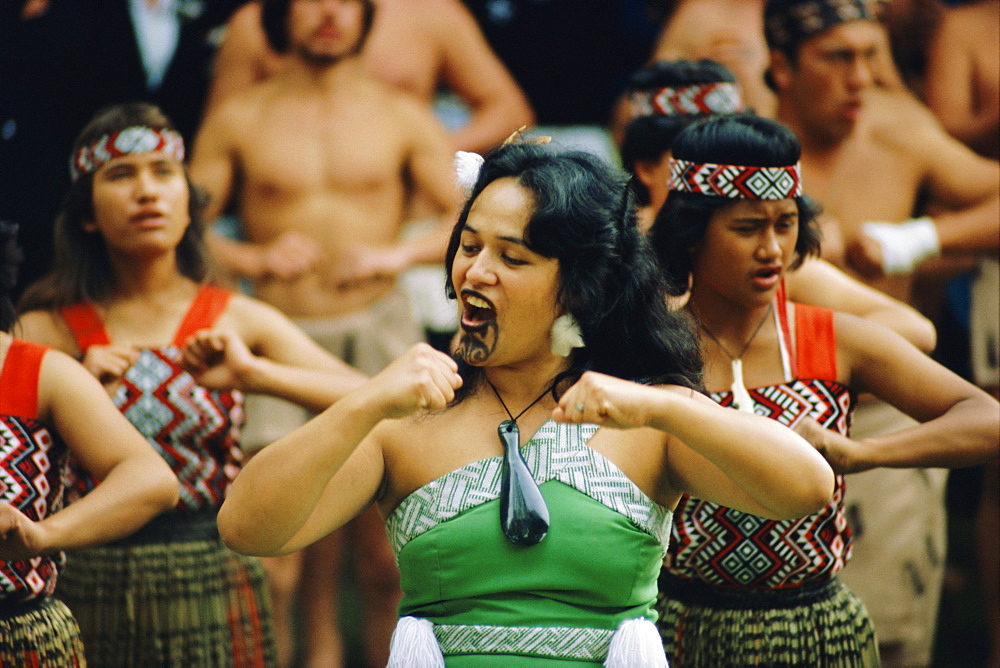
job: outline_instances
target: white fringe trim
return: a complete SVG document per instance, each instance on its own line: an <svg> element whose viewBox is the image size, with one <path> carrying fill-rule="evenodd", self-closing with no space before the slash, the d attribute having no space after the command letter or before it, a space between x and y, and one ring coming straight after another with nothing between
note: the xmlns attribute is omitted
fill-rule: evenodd
<svg viewBox="0 0 1000 668"><path fill-rule="evenodd" d="M386 668L444 668L445 664L442 652L433 631L433 625L429 620L406 616L399 619L391 638L390 649L390 657Z"/></svg>
<svg viewBox="0 0 1000 668"><path fill-rule="evenodd" d="M667 668L668 665L659 632L652 622L644 618L636 618L623 621L612 636L607 658L604 664L605 668Z"/></svg>

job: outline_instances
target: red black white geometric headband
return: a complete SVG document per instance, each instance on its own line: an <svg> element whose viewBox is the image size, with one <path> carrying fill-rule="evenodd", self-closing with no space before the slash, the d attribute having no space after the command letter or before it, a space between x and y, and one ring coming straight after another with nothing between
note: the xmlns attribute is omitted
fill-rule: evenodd
<svg viewBox="0 0 1000 668"><path fill-rule="evenodd" d="M81 147L71 156L70 169L72 181L78 180L82 175L93 172L112 159L126 155L154 152L162 152L182 163L185 156L184 142L180 133L170 129L141 126L133 126L101 137L89 144Z"/></svg>
<svg viewBox="0 0 1000 668"><path fill-rule="evenodd" d="M669 116L682 116L737 113L743 110L741 91L737 84L728 82L713 82L715 83L684 85L650 90L635 91L629 95L633 118L658 115Z"/></svg>
<svg viewBox="0 0 1000 668"><path fill-rule="evenodd" d="M698 163L677 159L670 159L670 190L742 199L781 200L802 195L800 167L798 163L792 166L778 167L762 167Z"/></svg>

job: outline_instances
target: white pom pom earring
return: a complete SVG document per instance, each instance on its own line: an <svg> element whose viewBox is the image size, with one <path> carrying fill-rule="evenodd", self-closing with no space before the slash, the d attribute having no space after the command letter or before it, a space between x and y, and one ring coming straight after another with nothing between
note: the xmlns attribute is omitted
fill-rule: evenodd
<svg viewBox="0 0 1000 668"><path fill-rule="evenodd" d="M484 162L484 158L480 155L476 153L463 151L456 151L454 158L454 165L456 176L456 180L464 195L468 197L471 193L478 179L480 170Z"/></svg>
<svg viewBox="0 0 1000 668"><path fill-rule="evenodd" d="M551 326L551 350L555 355L564 357L569 355L573 348L579 348L585 345L579 324L571 314L567 313L556 318Z"/></svg>

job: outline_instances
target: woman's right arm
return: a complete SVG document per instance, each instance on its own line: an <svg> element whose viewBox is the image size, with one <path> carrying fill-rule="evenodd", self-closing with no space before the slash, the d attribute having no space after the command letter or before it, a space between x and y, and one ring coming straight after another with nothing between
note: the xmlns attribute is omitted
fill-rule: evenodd
<svg viewBox="0 0 1000 668"><path fill-rule="evenodd" d="M444 410L462 382L453 359L425 344L418 344L379 374L299 428L260 451L247 464L231 486L217 519L222 540L239 553L259 555L279 555L297 550L336 530L374 502L386 473L377 433L371 433L382 420L405 417L421 411Z"/></svg>

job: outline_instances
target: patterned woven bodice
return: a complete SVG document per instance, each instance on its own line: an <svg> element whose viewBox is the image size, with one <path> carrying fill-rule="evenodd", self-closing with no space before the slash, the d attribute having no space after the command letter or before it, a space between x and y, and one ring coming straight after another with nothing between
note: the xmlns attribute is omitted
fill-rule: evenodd
<svg viewBox="0 0 1000 668"><path fill-rule="evenodd" d="M15 339L0 370L0 503L12 505L35 522L62 509L67 449L63 443L37 419L37 391L41 361L47 348ZM59 552L28 560L0 562L0 601L27 600L51 594L55 587L57 574L65 562L63 553Z"/></svg>
<svg viewBox="0 0 1000 668"><path fill-rule="evenodd" d="M651 501L619 468L586 444L598 428L594 425L566 425L548 421L520 448L552 515L549 532L539 545L524 547L511 544L501 531L499 504L501 457L476 461L429 483L406 498L387 518L387 529L400 567L404 596L400 614L429 619L450 667L462 657L494 658L505 665L567 659L599 662L606 653L611 635L623 619L655 617L651 610L656 593L656 580L669 537L671 511Z"/></svg>
<svg viewBox="0 0 1000 668"><path fill-rule="evenodd" d="M180 346L194 331L212 326L225 307L230 293L205 286L196 298L170 346L141 349L137 362L126 370L112 398L114 403L169 464L180 482L179 510L188 511L215 508L221 505L227 490L241 467L242 453L238 446L240 429L244 421L242 393L213 391L199 385L180 365ZM82 353L91 345L110 343L99 317L91 304L78 304L63 310L63 316L73 331ZM74 466L76 490L84 492L92 488L96 482L85 472Z"/></svg>
<svg viewBox="0 0 1000 668"><path fill-rule="evenodd" d="M844 514L844 478L838 475L834 494L830 502L817 513L793 520L774 521L685 495L676 508L670 548L664 566L671 574L716 585L767 588L791 586L810 581L825 581L841 570L850 556L851 532ZM806 415L826 428L847 435L854 398L850 390L836 381L835 360L836 350L831 311L796 304L796 379L783 384L748 390L758 413L790 426ZM732 392L715 392L710 397L722 406L731 406Z"/></svg>

